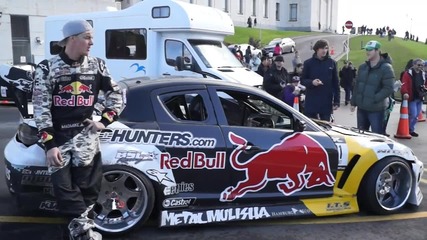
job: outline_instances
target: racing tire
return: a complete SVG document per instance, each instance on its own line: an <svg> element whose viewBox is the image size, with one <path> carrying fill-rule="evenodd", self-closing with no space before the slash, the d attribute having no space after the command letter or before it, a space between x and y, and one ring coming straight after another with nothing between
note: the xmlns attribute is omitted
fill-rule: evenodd
<svg viewBox="0 0 427 240"><path fill-rule="evenodd" d="M387 158L379 161L368 171L363 180L358 193L358 200L360 207L368 212L382 215L395 213L402 209L406 204L411 192L413 181L412 171L409 165L401 159L397 158Z"/></svg>
<svg viewBox="0 0 427 240"><path fill-rule="evenodd" d="M131 167L119 165L103 166L103 176L101 189L98 198L97 202L94 207L94 222L97 229L104 234L109 235L126 233L131 231L145 223L149 218L154 207L155 193L152 183L143 173Z"/></svg>
<svg viewBox="0 0 427 240"><path fill-rule="evenodd" d="M293 45L290 50L290 54L291 53L295 52L295 47Z"/></svg>

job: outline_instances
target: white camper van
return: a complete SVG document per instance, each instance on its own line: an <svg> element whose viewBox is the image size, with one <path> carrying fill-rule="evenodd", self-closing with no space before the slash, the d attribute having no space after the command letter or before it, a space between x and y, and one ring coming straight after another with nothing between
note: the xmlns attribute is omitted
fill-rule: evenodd
<svg viewBox="0 0 427 240"><path fill-rule="evenodd" d="M262 77L244 67L233 55L223 42L225 36L234 34L234 26L230 17L225 13L217 9L183 2L175 0L145 0L123 10L106 12L94 12L68 15L50 16L46 18L46 38L45 56L49 57L57 54L62 50L56 43L62 39L62 27L68 21L74 19L86 19L94 28L94 44L91 48L91 55L105 59L112 75L116 81L128 78L138 77L155 78L172 75L189 76L200 76L200 72L206 76L256 86L262 85Z"/></svg>

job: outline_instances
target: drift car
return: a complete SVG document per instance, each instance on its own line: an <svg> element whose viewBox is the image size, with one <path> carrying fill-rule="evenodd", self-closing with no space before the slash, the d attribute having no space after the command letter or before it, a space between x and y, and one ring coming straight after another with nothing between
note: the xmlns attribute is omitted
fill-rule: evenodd
<svg viewBox="0 0 427 240"><path fill-rule="evenodd" d="M126 106L119 119L100 134L104 171L101 191L95 210L95 223L99 230L111 233L122 233L143 225L150 217L157 218L160 227L285 217L310 216L325 216L356 213L362 209L378 214L395 213L408 204L419 206L423 197L419 185L424 166L409 148L384 136L321 122L314 122L279 100L256 88L213 80L178 78L158 80L127 80L122 82L126 95ZM30 116L26 116L17 133L5 148L6 175L8 187L22 204L44 210L56 210L43 149L37 142L36 131Z"/></svg>

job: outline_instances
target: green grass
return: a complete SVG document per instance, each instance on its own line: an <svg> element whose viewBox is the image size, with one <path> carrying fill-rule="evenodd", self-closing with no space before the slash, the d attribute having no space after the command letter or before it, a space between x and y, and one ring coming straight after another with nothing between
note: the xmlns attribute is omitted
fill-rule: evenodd
<svg viewBox="0 0 427 240"><path fill-rule="evenodd" d="M227 45L230 44L241 43L239 44L248 43L251 37L256 40L261 39L259 48L260 47L267 45L272 39L277 38L281 38L299 36L305 35L322 34L322 33L309 32L287 31L274 30L254 28L235 27L235 34L232 36L227 36L224 41Z"/></svg>
<svg viewBox="0 0 427 240"><path fill-rule="evenodd" d="M400 76L401 71L403 71L409 59L419 58L423 59L427 59L427 45L421 42L405 41L401 38L394 38L391 42L386 38L381 38L377 36L368 35L370 36L357 36L350 39L350 47L349 60L353 62L353 65L357 67L361 64L366 61L366 51L360 48L370 40L376 40L380 42L382 46L380 50L383 53L387 53L391 56L392 60L392 64L395 74L397 80ZM343 65L343 61L339 61L340 68ZM341 59L345 61L345 56Z"/></svg>
<svg viewBox="0 0 427 240"><path fill-rule="evenodd" d="M360 48L370 40L376 40L382 43L381 51L389 53L393 60L393 66L396 78L400 78L400 72L403 71L406 64L409 59L418 58L427 59L427 46L423 42L405 41L401 38L396 38L389 42L387 38L382 38L372 35L367 36L357 36L350 38L350 47L349 60L353 62L353 65L357 67L365 61L366 61L366 52ZM291 37L316 34L317 35L323 33L313 32L283 31L264 29L255 28L235 27L235 34L232 36L227 36L224 42L229 44L236 43L249 43L250 36L256 40L260 39L261 35L260 47L264 46L273 39L276 38ZM343 65L343 61L339 61L337 65L341 68ZM345 61L345 56L340 59Z"/></svg>

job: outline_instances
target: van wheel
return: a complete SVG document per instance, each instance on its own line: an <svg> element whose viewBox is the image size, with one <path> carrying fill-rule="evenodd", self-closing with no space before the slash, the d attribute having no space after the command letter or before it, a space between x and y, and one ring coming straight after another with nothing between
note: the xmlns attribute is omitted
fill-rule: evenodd
<svg viewBox="0 0 427 240"><path fill-rule="evenodd" d="M146 222L151 214L154 204L155 194L153 186L150 180L142 173L134 168L118 165L105 166L103 170L103 176L101 189L96 203L94 209L94 221L97 229L105 233L122 233L130 231Z"/></svg>
<svg viewBox="0 0 427 240"><path fill-rule="evenodd" d="M412 172L407 163L400 159L396 158L388 158L390 159L385 159L378 162L369 170L359 190L358 197L359 205L368 211L377 214L389 214L397 212L405 206L410 195L413 182Z"/></svg>

